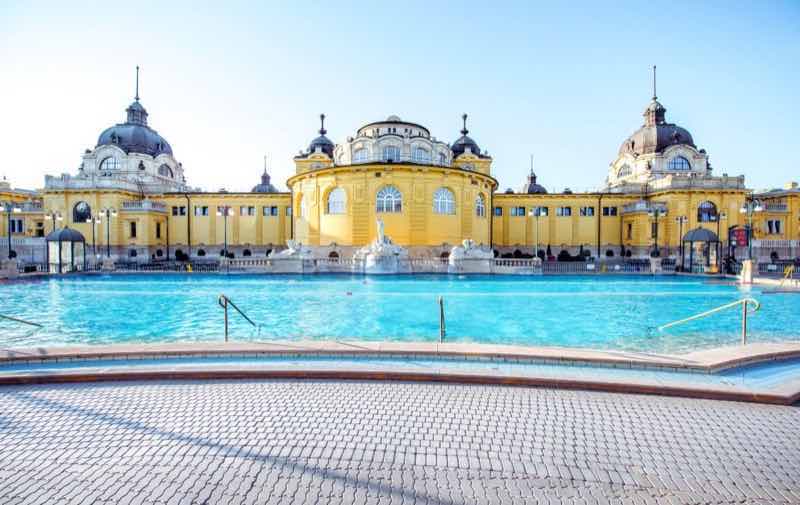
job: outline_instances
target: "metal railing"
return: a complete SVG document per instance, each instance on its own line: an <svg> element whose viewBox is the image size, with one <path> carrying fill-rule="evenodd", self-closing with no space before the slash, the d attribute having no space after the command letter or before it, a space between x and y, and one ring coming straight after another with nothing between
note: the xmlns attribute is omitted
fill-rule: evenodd
<svg viewBox="0 0 800 505"><path fill-rule="evenodd" d="M8 320L22 324L31 326L39 328L40 328L44 327L41 324L21 319L13 317L0 314L0 319L3 319Z"/></svg>
<svg viewBox="0 0 800 505"><path fill-rule="evenodd" d="M439 343L443 343L446 335L445 317L444 302L443 297L439 296L438 300L440 317L439 318Z"/></svg>
<svg viewBox="0 0 800 505"><path fill-rule="evenodd" d="M253 321L226 296L221 293L218 299L218 304L223 308L224 312L224 330L225 342L228 342L229 338L229 324L228 307L229 305L235 309L242 317L254 327L259 327Z"/></svg>
<svg viewBox="0 0 800 505"><path fill-rule="evenodd" d="M741 305L742 309L741 334L741 345L747 345L747 325L748 303L752 306L752 313L756 312L760 309L761 305L758 301L752 298L745 298L715 308L680 320L674 321L658 327L659 331L691 321L709 316L721 311Z"/></svg>

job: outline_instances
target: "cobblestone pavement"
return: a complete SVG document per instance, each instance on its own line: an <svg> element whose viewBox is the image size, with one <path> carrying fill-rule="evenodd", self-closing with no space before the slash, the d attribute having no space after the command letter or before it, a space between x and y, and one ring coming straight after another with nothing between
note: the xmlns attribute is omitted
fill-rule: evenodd
<svg viewBox="0 0 800 505"><path fill-rule="evenodd" d="M684 399L510 387L374 382L247 381L243 382L146 382L0 387L0 503L210 503L431 503L800 503L800 408Z"/></svg>

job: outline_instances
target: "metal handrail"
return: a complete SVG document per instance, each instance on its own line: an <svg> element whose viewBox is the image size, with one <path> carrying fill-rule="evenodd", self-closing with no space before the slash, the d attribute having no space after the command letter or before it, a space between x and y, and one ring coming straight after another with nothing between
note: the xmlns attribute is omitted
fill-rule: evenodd
<svg viewBox="0 0 800 505"><path fill-rule="evenodd" d="M218 299L218 303L224 310L224 328L225 342L229 342L228 341L229 330L228 305L230 305L246 320L255 327L257 327L256 323L255 323L224 294L220 294Z"/></svg>
<svg viewBox="0 0 800 505"><path fill-rule="evenodd" d="M726 309L742 305L742 345L746 345L747 341L747 323L748 303L752 306L752 313L757 312L761 306L760 302L753 298L745 298L715 308L680 320L674 321L658 327L658 331L694 320L706 317Z"/></svg>
<svg viewBox="0 0 800 505"><path fill-rule="evenodd" d="M0 318L32 326L42 328L43 326L41 324L20 319L0 314Z"/></svg>
<svg viewBox="0 0 800 505"><path fill-rule="evenodd" d="M443 296L439 296L438 301L440 311L439 326L439 343L443 343L446 334L445 320L444 303Z"/></svg>

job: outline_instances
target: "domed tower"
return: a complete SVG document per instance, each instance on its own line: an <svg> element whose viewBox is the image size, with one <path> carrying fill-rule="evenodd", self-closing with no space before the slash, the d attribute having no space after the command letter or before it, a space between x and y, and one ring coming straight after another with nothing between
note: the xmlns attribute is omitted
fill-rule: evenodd
<svg viewBox="0 0 800 505"><path fill-rule="evenodd" d="M95 180L94 177L101 178L104 187L118 183L122 187L134 184L144 193L156 193L182 191L187 188L182 165L175 160L170 143L148 125L148 112L140 102L139 91L139 67L136 66L136 90L134 100L125 110L126 114L125 122L116 124L106 129L99 135L95 148L84 153L82 163L76 178ZM53 184L69 187L71 181L62 177L57 180L46 178L46 185ZM86 182L82 182L82 186L86 187Z"/></svg>
<svg viewBox="0 0 800 505"><path fill-rule="evenodd" d="M270 176L267 171L267 158L265 155L264 160L264 167L263 172L261 176L261 182L252 188L251 192L256 193L274 193L278 192L274 185L271 184L270 180Z"/></svg>
<svg viewBox="0 0 800 505"><path fill-rule="evenodd" d="M462 116L463 125L461 131L461 137L454 141L451 147L453 158L453 166L467 170L479 171L483 173L489 174L490 170L491 158L486 152L482 152L475 140L468 136L469 131L466 123L468 116L465 112Z"/></svg>
<svg viewBox="0 0 800 505"><path fill-rule="evenodd" d="M335 146L333 142L326 136L327 131L324 126L325 114L320 114L320 123L319 136L313 139L306 151L302 151L295 157L296 169L298 173L332 166Z"/></svg>
<svg viewBox="0 0 800 505"><path fill-rule="evenodd" d="M706 150L698 149L689 131L682 127L666 121L666 109L658 100L656 93L656 67L653 66L653 97L643 112L644 124L621 144L616 160L611 163L607 179L607 187L612 188L619 188L644 184L668 175L703 176L711 174Z"/></svg>

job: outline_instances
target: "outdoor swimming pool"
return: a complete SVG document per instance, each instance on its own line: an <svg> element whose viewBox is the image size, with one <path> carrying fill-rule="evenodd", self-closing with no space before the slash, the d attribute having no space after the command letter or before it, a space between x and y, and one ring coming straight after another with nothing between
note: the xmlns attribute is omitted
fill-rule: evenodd
<svg viewBox="0 0 800 505"><path fill-rule="evenodd" d="M255 329L233 312L230 316L232 341L321 339L354 340L436 341L439 336L438 296L445 297L447 341L628 350L651 352L676 352L738 343L740 328L740 311L735 309L660 332L657 326L750 295L763 303L760 311L749 318L750 341L800 340L800 294L762 294L760 289L745 290L736 286L710 283L698 278L637 276L545 276L541 277L432 275L372 277L339 275L295 276L172 274L146 274L142 275L92 275L23 281L0 285L0 313L40 323L44 327L36 331L9 321L0 321L0 347L20 347L87 344L223 341L223 313L216 300L223 292L260 326Z"/></svg>

